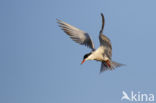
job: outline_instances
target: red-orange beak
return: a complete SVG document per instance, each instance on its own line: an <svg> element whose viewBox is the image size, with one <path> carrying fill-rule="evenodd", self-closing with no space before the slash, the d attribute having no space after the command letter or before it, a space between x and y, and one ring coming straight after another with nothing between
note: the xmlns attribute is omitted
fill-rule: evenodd
<svg viewBox="0 0 156 103"><path fill-rule="evenodd" d="M84 58L83 61L81 63L82 65L85 61L85 60Z"/></svg>

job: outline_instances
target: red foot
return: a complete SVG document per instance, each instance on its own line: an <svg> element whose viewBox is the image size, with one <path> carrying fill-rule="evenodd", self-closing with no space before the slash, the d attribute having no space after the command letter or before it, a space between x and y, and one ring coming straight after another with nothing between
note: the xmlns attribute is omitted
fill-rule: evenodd
<svg viewBox="0 0 156 103"><path fill-rule="evenodd" d="M106 63L110 68L111 66L109 59L108 61L107 59Z"/></svg>

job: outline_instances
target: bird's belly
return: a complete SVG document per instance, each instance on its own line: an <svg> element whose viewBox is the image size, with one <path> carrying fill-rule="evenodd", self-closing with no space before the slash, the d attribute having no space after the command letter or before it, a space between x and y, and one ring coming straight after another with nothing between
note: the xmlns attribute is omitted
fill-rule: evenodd
<svg viewBox="0 0 156 103"><path fill-rule="evenodd" d="M103 57L104 49L103 48L99 48L95 51L94 51L91 58L93 58L93 60L102 61L104 60L104 55Z"/></svg>
<svg viewBox="0 0 156 103"><path fill-rule="evenodd" d="M103 47L99 47L93 54L94 60L100 61L104 61L108 60L108 58L105 54L105 48Z"/></svg>

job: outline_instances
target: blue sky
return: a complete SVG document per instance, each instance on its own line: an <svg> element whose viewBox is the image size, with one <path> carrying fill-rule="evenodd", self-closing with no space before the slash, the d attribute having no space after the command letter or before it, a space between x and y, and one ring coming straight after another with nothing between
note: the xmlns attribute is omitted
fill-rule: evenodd
<svg viewBox="0 0 156 103"><path fill-rule="evenodd" d="M127 92L134 91L144 93L152 93L156 95L156 84L155 80L156 76L155 58L156 48L155 49L156 39L156 12L155 14L156 6L156 0L78 0L77 1L71 0L1 0L0 3L0 49L1 47L0 56L0 103L107 103L119 103L124 102L120 100L123 90ZM56 17L89 33L94 42L96 49L99 45L98 35L101 25L101 18L100 13L104 13L106 22L105 27L104 34L108 36L111 40L113 48L113 60L127 65L112 71L107 71L99 75L100 66L100 62L90 61L86 61L82 66L80 63L84 54L90 52L90 49L79 45L73 42L65 33L61 31L56 22Z"/></svg>

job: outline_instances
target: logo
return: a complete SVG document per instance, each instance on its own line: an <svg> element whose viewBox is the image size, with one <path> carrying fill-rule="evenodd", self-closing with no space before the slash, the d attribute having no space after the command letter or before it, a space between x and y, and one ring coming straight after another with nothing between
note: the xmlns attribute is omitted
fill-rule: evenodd
<svg viewBox="0 0 156 103"><path fill-rule="evenodd" d="M154 100L154 94L151 93L149 94L138 92L131 91L129 95L124 91L122 91L122 94L121 101L125 101L123 100L127 101L125 100L130 101L143 102L153 102Z"/></svg>

